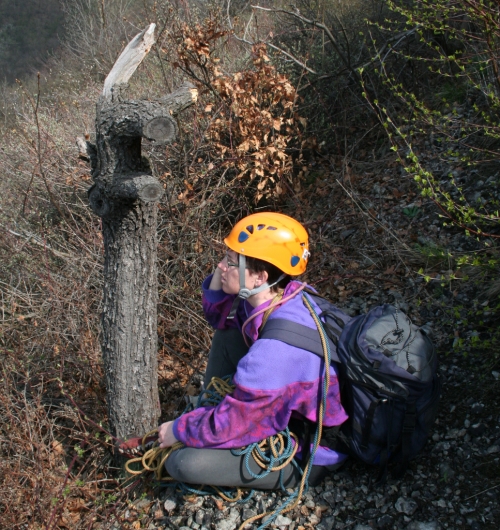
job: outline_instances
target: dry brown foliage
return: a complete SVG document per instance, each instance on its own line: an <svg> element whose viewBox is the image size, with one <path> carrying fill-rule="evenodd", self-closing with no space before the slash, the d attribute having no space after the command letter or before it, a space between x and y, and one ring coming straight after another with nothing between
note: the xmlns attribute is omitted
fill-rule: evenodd
<svg viewBox="0 0 500 530"><path fill-rule="evenodd" d="M302 138L307 121L298 114L298 96L295 88L287 76L278 72L268 59L266 45L260 44L254 46L243 69L231 72L225 70L219 56L222 38L231 42L231 33L223 28L216 19L209 19L203 24L191 26L184 24L177 26L168 36L170 41L177 43L176 50L177 57L172 63L197 83L201 94L196 115L196 128L193 132L193 143L197 148L199 157L192 162L202 164L197 173L206 177L206 173L215 172L221 176L226 185L237 186L244 191L246 196L259 205L262 201L278 199L287 190L293 189L298 192L304 172L300 170ZM187 185L181 200L189 197L191 191ZM173 50L164 48L164 52L170 54Z"/></svg>

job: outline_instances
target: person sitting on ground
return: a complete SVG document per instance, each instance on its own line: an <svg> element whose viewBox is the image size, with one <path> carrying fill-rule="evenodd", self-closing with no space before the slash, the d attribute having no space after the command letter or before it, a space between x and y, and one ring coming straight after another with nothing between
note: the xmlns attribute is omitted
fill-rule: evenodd
<svg viewBox="0 0 500 530"><path fill-rule="evenodd" d="M281 318L316 329L316 325L301 296L304 284L291 278L305 272L309 256L307 231L297 220L279 213L257 213L240 220L224 241L228 250L213 272L203 283L203 308L207 320L215 329L204 381L205 389L213 378L233 374L234 390L215 406L200 407L160 426L158 432L159 447L166 448L180 440L185 447L172 452L165 463L168 474L178 481L190 484L208 484L216 486L276 489L280 487L279 473L271 473L256 479L245 466L244 459L231 451L275 435L286 428L294 420L316 422L324 377L324 361L318 355L273 339L259 339L259 329L266 319ZM341 425L348 418L341 404L339 386L335 368L330 366L330 383L323 426ZM318 484L327 472L340 466L347 457L321 445L315 453L309 484ZM293 488L301 482L301 471L290 463L283 469L283 483L286 488ZM253 474L262 474L262 470L251 458L249 464ZM308 454L309 448L303 442L297 456Z"/></svg>

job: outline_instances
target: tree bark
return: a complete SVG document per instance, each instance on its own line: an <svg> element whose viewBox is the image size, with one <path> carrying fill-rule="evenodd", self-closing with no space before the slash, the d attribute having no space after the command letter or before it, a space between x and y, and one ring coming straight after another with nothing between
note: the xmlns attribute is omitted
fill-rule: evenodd
<svg viewBox="0 0 500 530"><path fill-rule="evenodd" d="M196 90L191 86L185 86L158 101L124 101L123 94L128 80L149 50L154 40L154 25L152 24L132 40L119 57L105 82L102 96L97 104L96 117L96 146L79 141L80 149L86 145L95 184L89 189L89 203L94 212L102 218L104 249L104 293L102 323L102 347L106 379L110 432L121 440L132 434L144 434L156 428L160 412L157 379L157 302L158 296L157 273L157 204L163 193L163 186L152 174L149 165L141 155L141 141L143 137L160 144L169 143L177 137L177 123L172 117L196 101Z"/></svg>
<svg viewBox="0 0 500 530"><path fill-rule="evenodd" d="M137 201L131 204L124 204L114 201L113 215L103 217L103 231L105 250L104 275L103 326L102 346L105 370L110 425L113 434L121 439L132 433L145 434L156 427L160 412L157 382L157 303L158 296L157 275L157 204Z"/></svg>

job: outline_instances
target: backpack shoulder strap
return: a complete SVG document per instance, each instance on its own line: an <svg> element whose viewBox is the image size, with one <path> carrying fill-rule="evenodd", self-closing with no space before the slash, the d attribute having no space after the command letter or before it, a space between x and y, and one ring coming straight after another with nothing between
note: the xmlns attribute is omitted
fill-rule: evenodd
<svg viewBox="0 0 500 530"><path fill-rule="evenodd" d="M271 318L265 325L258 338L272 339L279 340L288 344L311 352L323 358L324 353L322 344L318 330L310 328L301 324L284 319L278 318ZM335 362L340 362L336 352L336 348L331 348L331 360Z"/></svg>

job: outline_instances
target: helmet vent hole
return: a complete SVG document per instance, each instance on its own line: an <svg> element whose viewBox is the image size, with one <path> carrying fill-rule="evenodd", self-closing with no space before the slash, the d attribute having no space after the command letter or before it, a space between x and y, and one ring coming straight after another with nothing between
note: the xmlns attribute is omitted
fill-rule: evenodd
<svg viewBox="0 0 500 530"><path fill-rule="evenodd" d="M272 226L268 226L267 229L268 230L277 230L277 228Z"/></svg>
<svg viewBox="0 0 500 530"><path fill-rule="evenodd" d="M238 242L241 243L245 242L249 237L249 236L246 232L242 231L238 236Z"/></svg>
<svg viewBox="0 0 500 530"><path fill-rule="evenodd" d="M265 225L264 224L260 224L257 226L257 230L259 230L259 231L263 229L264 227L265 229Z"/></svg>
<svg viewBox="0 0 500 530"><path fill-rule="evenodd" d="M246 230L251 234L253 234L254 230L254 229L253 225L250 225L246 227Z"/></svg>
<svg viewBox="0 0 500 530"><path fill-rule="evenodd" d="M291 261L291 266L294 267L300 262L300 257L296 256L292 256Z"/></svg>

